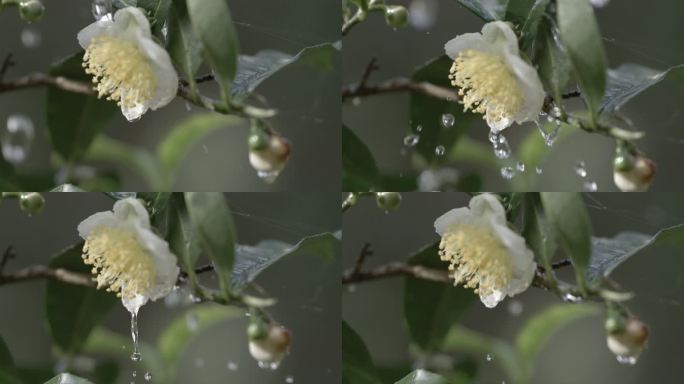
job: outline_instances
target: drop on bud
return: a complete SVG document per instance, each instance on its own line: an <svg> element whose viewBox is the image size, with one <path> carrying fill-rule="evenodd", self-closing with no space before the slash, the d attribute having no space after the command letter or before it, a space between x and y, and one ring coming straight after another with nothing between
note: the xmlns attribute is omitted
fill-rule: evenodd
<svg viewBox="0 0 684 384"><path fill-rule="evenodd" d="M657 167L654 161L639 154L635 155L618 153L614 160L614 182L619 189L624 192L642 192L648 190L652 182L656 172Z"/></svg>
<svg viewBox="0 0 684 384"><path fill-rule="evenodd" d="M393 28L405 28L408 24L408 12L406 8L402 6L394 5L390 5L385 10L385 20L388 25Z"/></svg>
<svg viewBox="0 0 684 384"><path fill-rule="evenodd" d="M32 192L27 193L22 193L20 196L20 209L29 215L35 215L40 213L44 207L45 201L43 197L40 193Z"/></svg>
<svg viewBox="0 0 684 384"><path fill-rule="evenodd" d="M263 324L267 327L266 334L259 338L255 339L250 338L249 345L249 349L250 353L254 359L262 363L279 363L285 356L289 348L291 341L291 336L289 330L278 324L272 323L270 324Z"/></svg>
<svg viewBox="0 0 684 384"><path fill-rule="evenodd" d="M252 166L257 172L278 172L284 168L288 160L290 153L290 143L284 138L276 133L272 133L266 137L251 137L249 142L250 146L249 159Z"/></svg>
<svg viewBox="0 0 684 384"><path fill-rule="evenodd" d="M398 209L401 203L402 197L400 193L396 192L376 192L376 203L380 209L387 211L392 211Z"/></svg>
<svg viewBox="0 0 684 384"><path fill-rule="evenodd" d="M26 0L19 3L19 13L22 19L30 23L36 22L40 20L43 16L45 10L45 6L43 4L40 0Z"/></svg>
<svg viewBox="0 0 684 384"><path fill-rule="evenodd" d="M607 319L606 323L607 339L608 348L618 357L625 358L637 358L646 346L649 332L647 325L634 317L630 317L622 320L611 318Z"/></svg>

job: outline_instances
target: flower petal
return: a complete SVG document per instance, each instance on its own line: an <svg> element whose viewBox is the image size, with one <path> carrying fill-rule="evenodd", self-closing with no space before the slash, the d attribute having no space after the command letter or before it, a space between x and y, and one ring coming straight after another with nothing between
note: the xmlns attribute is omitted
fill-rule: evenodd
<svg viewBox="0 0 684 384"><path fill-rule="evenodd" d="M150 109L155 110L166 105L172 101L177 95L179 79L171 61L170 57L167 51L152 40L139 35L138 42L141 52L146 55L153 67L157 82L157 86L154 98L148 104Z"/></svg>
<svg viewBox="0 0 684 384"><path fill-rule="evenodd" d="M519 123L536 120L542 109L545 96L542 83L536 71L533 67L518 56L514 54L506 53L504 57L510 69L518 80L518 84L522 93L524 104L514 117L514 120Z"/></svg>
<svg viewBox="0 0 684 384"><path fill-rule="evenodd" d="M152 38L149 21L146 16L139 8L130 6L123 8L116 12L114 16L115 32L136 35L140 34L144 37L148 39Z"/></svg>
<svg viewBox="0 0 684 384"><path fill-rule="evenodd" d="M506 215L505 210L498 197L489 193L484 193L475 196L470 200L469 205L472 215L479 217L487 218L497 224L504 225L506 224Z"/></svg>
<svg viewBox="0 0 684 384"><path fill-rule="evenodd" d="M469 209L465 207L460 208L452 209L439 217L435 220L434 225L435 230L440 236L444 234L447 230L453 223L458 222L469 221L471 214Z"/></svg>
<svg viewBox="0 0 684 384"><path fill-rule="evenodd" d="M493 308L506 297L505 293L501 291L493 291L493 292L487 295L483 294L480 294L480 299L483 304L488 308Z"/></svg>
<svg viewBox="0 0 684 384"><path fill-rule="evenodd" d="M114 27L113 21L109 20L100 20L102 21L97 21L87 26L77 33L77 39L80 46L85 49L89 46L92 39L97 36L105 34L111 34Z"/></svg>
<svg viewBox="0 0 684 384"><path fill-rule="evenodd" d="M96 228L102 226L117 227L117 220L114 215L112 211L105 211L96 213L83 220L77 227L79 234L80 238L86 239L91 232Z"/></svg>
<svg viewBox="0 0 684 384"><path fill-rule="evenodd" d="M489 52L491 50L488 42L484 40L482 34L478 33L466 33L456 37L445 44L445 53L452 59L456 59L459 52L470 49Z"/></svg>
<svg viewBox="0 0 684 384"><path fill-rule="evenodd" d="M141 202L135 198L131 197L119 200L114 205L113 212L116 219L127 223L133 227L138 226L145 228L150 228L149 214Z"/></svg>
<svg viewBox="0 0 684 384"><path fill-rule="evenodd" d="M150 230L139 226L136 230L137 237L140 243L148 252L152 258L155 265L156 278L154 287L148 294L149 298L154 301L169 294L176 283L179 273L179 269L176 263L176 257L171 253L168 243Z"/></svg>
<svg viewBox="0 0 684 384"><path fill-rule="evenodd" d="M507 50L511 53L517 55L519 53L517 36L508 23L501 21L493 21L484 25L482 29L482 35L485 40L498 48L497 51L502 49Z"/></svg>

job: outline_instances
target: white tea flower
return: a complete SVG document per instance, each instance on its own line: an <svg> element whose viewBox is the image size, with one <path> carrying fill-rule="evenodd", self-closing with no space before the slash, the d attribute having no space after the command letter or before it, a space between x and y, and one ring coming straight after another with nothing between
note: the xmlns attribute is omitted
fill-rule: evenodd
<svg viewBox="0 0 684 384"><path fill-rule="evenodd" d="M249 346L250 355L261 364L278 364L284 358L288 351L291 341L291 336L289 331L282 326L277 324L270 324L264 336L258 339L250 339L248 348Z"/></svg>
<svg viewBox="0 0 684 384"><path fill-rule="evenodd" d="M176 257L172 254L166 241L155 234L151 228L148 212L139 200L131 197L117 201L114 205L113 211L95 213L80 223L78 227L79 234L85 241L83 252L83 259L85 263L93 266L92 272L96 277L98 288L107 287L107 291L116 292L128 310L137 313L138 308L150 300L156 300L169 294L177 281L179 269L176 263Z"/></svg>
<svg viewBox="0 0 684 384"><path fill-rule="evenodd" d="M452 84L458 88L465 109L484 114L484 117L492 131L497 132L509 127L513 122L521 123L536 120L543 106L544 94L543 86L535 69L520 56L517 37L509 25L501 20L485 24L481 33L468 33L458 36L445 44L446 54L454 60L449 76Z"/></svg>
<svg viewBox="0 0 684 384"><path fill-rule="evenodd" d="M141 10L135 7L126 7L116 12L113 19L102 19L91 24L80 31L77 36L80 45L86 50L83 60L86 73L93 75L93 82L97 84L98 97L116 101L121 108L123 115L130 121L137 120L149 109L155 110L164 106L171 102L177 94L178 84L178 77L167 51L153 40L148 20Z"/></svg>
<svg viewBox="0 0 684 384"><path fill-rule="evenodd" d="M537 267L532 253L526 245L524 238L509 228L504 208L497 197L491 194L480 194L471 199L468 207L454 209L439 217L434 224L436 232L442 237L440 245L440 258L450 263L449 267L450 275L454 280L454 285L462 284L468 288L472 288L478 293L483 304L489 308L493 308L508 295L513 296L523 292L530 286Z"/></svg>
<svg viewBox="0 0 684 384"><path fill-rule="evenodd" d="M648 190L655 176L657 168L654 161L641 155L637 155L633 160L629 166L622 169L614 166L614 183L622 192L643 192Z"/></svg>

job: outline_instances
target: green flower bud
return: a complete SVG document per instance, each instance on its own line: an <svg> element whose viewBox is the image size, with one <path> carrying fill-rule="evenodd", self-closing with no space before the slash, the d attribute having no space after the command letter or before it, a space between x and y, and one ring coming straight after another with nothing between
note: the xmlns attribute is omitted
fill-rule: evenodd
<svg viewBox="0 0 684 384"><path fill-rule="evenodd" d="M248 325L247 329L247 333L249 340L262 340L266 338L268 334L269 328L267 324L261 319L252 320Z"/></svg>
<svg viewBox="0 0 684 384"><path fill-rule="evenodd" d="M390 27L395 28L402 28L408 26L408 12L406 8L402 6L392 5L394 6L388 6L385 11L385 18L386 22Z"/></svg>
<svg viewBox="0 0 684 384"><path fill-rule="evenodd" d="M20 209L29 215L35 215L40 213L44 207L45 201L42 195L38 193L34 192L28 193L22 193L20 197Z"/></svg>
<svg viewBox="0 0 684 384"><path fill-rule="evenodd" d="M257 151L266 149L268 147L270 139L269 135L266 132L259 130L253 131L250 135L248 139L248 145L250 150L255 150Z"/></svg>
<svg viewBox="0 0 684 384"><path fill-rule="evenodd" d="M269 324L266 337L259 340L250 340L249 345L249 350L254 359L259 362L260 366L270 365L272 367L276 367L285 356L289 348L291 341L291 336L289 331L280 325L276 324Z"/></svg>
<svg viewBox="0 0 684 384"><path fill-rule="evenodd" d="M30 23L39 21L43 16L45 10L45 6L43 4L40 0L26 0L19 3L19 13L22 19Z"/></svg>
<svg viewBox="0 0 684 384"><path fill-rule="evenodd" d="M620 363L635 364L638 357L646 346L649 333L648 327L642 322L634 317L626 319L622 331L608 334L607 339L608 348L615 354Z"/></svg>
<svg viewBox="0 0 684 384"><path fill-rule="evenodd" d="M624 332L626 324L626 319L621 316L611 316L606 319L605 324L605 329L608 334L613 334L620 333Z"/></svg>
<svg viewBox="0 0 684 384"><path fill-rule="evenodd" d="M617 154L613 161L613 167L615 171L620 172L624 172L632 170L634 167L634 157L628 154Z"/></svg>
<svg viewBox="0 0 684 384"><path fill-rule="evenodd" d="M379 208L386 211L392 211L398 209L401 203L402 198L400 193L396 192L376 192L376 203Z"/></svg>

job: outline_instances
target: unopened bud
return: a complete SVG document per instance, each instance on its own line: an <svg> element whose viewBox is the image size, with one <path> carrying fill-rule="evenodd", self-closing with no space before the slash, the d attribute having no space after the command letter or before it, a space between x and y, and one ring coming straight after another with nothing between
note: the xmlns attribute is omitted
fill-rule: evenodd
<svg viewBox="0 0 684 384"><path fill-rule="evenodd" d="M39 21L43 16L45 10L45 6L43 4L40 0L27 0L19 2L19 13L21 18L31 23Z"/></svg>
<svg viewBox="0 0 684 384"><path fill-rule="evenodd" d="M376 192L376 203L379 208L386 211L390 211L398 209L401 203L402 198L400 193L396 192Z"/></svg>
<svg viewBox="0 0 684 384"><path fill-rule="evenodd" d="M29 215L35 215L40 213L44 207L45 201L43 197L40 193L32 192L28 193L22 193L20 197L20 209Z"/></svg>
<svg viewBox="0 0 684 384"><path fill-rule="evenodd" d="M249 351L253 358L261 364L278 364L285 356L289 348L291 341L291 336L289 331L282 326L277 324L265 324L268 328L266 336L260 339L255 340L253 339L249 341Z"/></svg>
<svg viewBox="0 0 684 384"><path fill-rule="evenodd" d="M405 7L396 5L392 5L387 7L385 11L385 20L388 25L393 28L405 28L408 24L408 12Z"/></svg>
<svg viewBox="0 0 684 384"><path fill-rule="evenodd" d="M606 324L608 333L607 338L607 343L608 347L617 357L619 361L623 362L634 363L645 347L647 342L649 331L647 325L633 317L627 318L623 326L615 326L612 333L608 328L608 323Z"/></svg>
<svg viewBox="0 0 684 384"><path fill-rule="evenodd" d="M249 159L252 166L259 174L270 175L277 175L285 166L288 160L290 153L290 145L288 141L279 135L273 133L268 136L266 145L260 149L250 148Z"/></svg>
<svg viewBox="0 0 684 384"><path fill-rule="evenodd" d="M624 192L639 192L646 191L650 186L656 172L656 164L651 159L638 155L631 157L627 155L618 155L614 160L614 182L619 189Z"/></svg>
<svg viewBox="0 0 684 384"><path fill-rule="evenodd" d="M247 334L250 341L261 340L265 339L268 335L269 325L259 318L255 318L254 320L250 322L247 328Z"/></svg>

